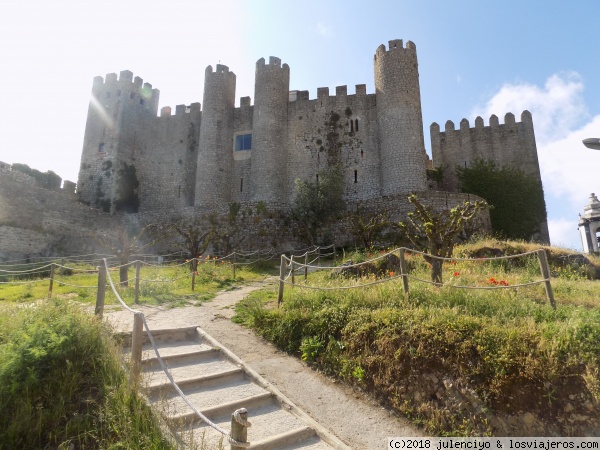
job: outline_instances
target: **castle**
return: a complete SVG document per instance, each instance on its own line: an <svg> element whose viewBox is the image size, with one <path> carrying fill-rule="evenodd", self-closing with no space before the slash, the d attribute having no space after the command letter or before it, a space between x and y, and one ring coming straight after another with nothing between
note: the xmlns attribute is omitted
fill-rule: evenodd
<svg viewBox="0 0 600 450"><path fill-rule="evenodd" d="M290 67L277 58L259 59L256 64L254 104L246 96L235 106L236 75L224 64L206 68L203 103L162 108L158 114L159 91L129 71L94 78L85 132L77 190L79 201L106 212L123 211L136 214L145 223L155 217L167 217L178 210L194 218L208 210L227 211L227 205L262 205L273 210L289 208L296 194L295 179L318 182L319 175L332 166L341 168L344 178L344 197L350 209L387 208L396 212L392 220L400 220L411 208L406 199L408 193L416 192L437 209L448 208L473 196L460 193L454 167L467 167L478 158L518 168L541 184L532 117L526 110L518 123L512 113L506 114L502 125L494 114L486 127L479 116L473 127L463 118L458 129L448 120L443 131L435 123L430 126L432 161L425 151L416 45L410 41L392 40L376 49L374 57L375 93L367 94L365 84L357 85L353 94L344 86L337 86L333 96L326 87L317 88L317 98L310 99L308 91L290 91ZM428 180L428 170L447 167L442 180ZM549 242L546 222L540 224L539 240ZM0 175L0 188L12 181L5 169ZM15 192L19 186L7 184L5 192ZM16 205L14 211L24 210Z"/></svg>
<svg viewBox="0 0 600 450"><path fill-rule="evenodd" d="M392 40L387 48L383 44L377 48L374 57L375 94L367 94L365 85L356 85L355 94L349 94L346 86L338 86L333 96L327 88L317 88L317 99L310 99L308 91L289 91L290 67L277 58L259 59L256 65L254 105L249 97L241 97L239 107L234 107L236 76L224 64L206 68L203 104L177 105L174 115L170 107L163 107L158 115L159 90L128 71L94 78L78 182L78 192L82 200L96 206L113 207L117 195L117 170L124 167L135 167L140 211L241 202L292 203L295 192L294 179L318 181L318 173L333 163L340 163L344 173L346 201L365 200L428 189L426 170L431 164L451 167L468 164L477 157L515 165L540 180L539 168L531 115L524 111L520 124L508 113L502 126L494 115L486 128L479 117L472 129L464 119L458 132L449 121L443 133L435 123L431 128L433 164L425 153L416 45L410 41ZM442 185L445 190L457 192L456 181L451 173Z"/></svg>

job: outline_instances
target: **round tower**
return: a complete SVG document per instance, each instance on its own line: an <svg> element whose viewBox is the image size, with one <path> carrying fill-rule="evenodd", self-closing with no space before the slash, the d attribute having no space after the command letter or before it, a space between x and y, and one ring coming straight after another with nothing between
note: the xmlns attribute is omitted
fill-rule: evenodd
<svg viewBox="0 0 600 450"><path fill-rule="evenodd" d="M416 46L409 40L404 49L402 40L391 40L387 52L384 44L377 48L374 58L374 66L381 166L381 195L390 195L415 191L427 190L426 174L426 156L424 144Z"/></svg>
<svg viewBox="0 0 600 450"><path fill-rule="evenodd" d="M233 117L234 111L236 75L226 66L218 64L215 71L209 65L205 71L205 77L203 103L199 139L199 146L196 179L195 205L222 204L230 201L230 186L232 173L233 131Z"/></svg>
<svg viewBox="0 0 600 450"><path fill-rule="evenodd" d="M255 99L253 117L252 153L251 172L253 201L276 202L283 202L288 201L285 197L286 187L285 182L287 173L286 168L287 117L287 111L289 99L289 90L290 70L287 64L281 65L281 59L271 56L267 65L264 58L259 59L256 64L255 87Z"/></svg>

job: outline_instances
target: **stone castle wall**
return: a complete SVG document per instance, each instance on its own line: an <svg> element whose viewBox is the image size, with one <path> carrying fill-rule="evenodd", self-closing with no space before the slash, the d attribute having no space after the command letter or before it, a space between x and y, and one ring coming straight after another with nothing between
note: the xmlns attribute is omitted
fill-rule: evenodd
<svg viewBox="0 0 600 450"><path fill-rule="evenodd" d="M105 232L111 229L115 217L79 203L72 190L49 190L37 186L33 178L25 174L5 168L0 171L0 260L25 259L32 256L73 255L97 250L95 243L90 237L93 233Z"/></svg>
<svg viewBox="0 0 600 450"><path fill-rule="evenodd" d="M255 101L253 106L249 97L242 98L239 107L234 107L236 76L226 65L206 68L203 104L179 105L174 117L168 108L162 108L160 117L152 116L159 92L137 77L131 83L132 73L125 70L117 81L114 74L95 79L88 118L80 177L82 200L101 207L118 196L118 171L123 164L135 164L139 184L140 212L174 206L181 207L252 201L292 203L295 195L295 179L317 182L318 172L339 164L344 172L346 200L361 200L426 189L426 155L424 146L416 49L414 43L395 40L378 48L375 57L376 94L367 94L364 85L358 85L355 94L348 95L347 86L338 86L334 95L329 95L329 88L319 88L316 99L310 99L307 91L289 91L290 68L278 58L260 59L256 66ZM252 137L251 149L235 150L236 137L246 134ZM137 89L151 93L147 104L136 102ZM113 117L108 128L104 116Z"/></svg>
<svg viewBox="0 0 600 450"><path fill-rule="evenodd" d="M446 121L445 130L441 132L438 123L433 123L430 128L433 161L435 166L445 168L442 188L453 191L458 191L459 187L455 167L468 167L477 160L490 160L495 162L498 167L509 166L518 168L527 174L541 181L532 117L528 110L521 113L521 122L515 122L515 117L511 112L505 115L504 124L500 124L497 115L491 115L488 126L484 126L484 120L480 117L476 118L474 127L470 127L468 119L462 119L458 131L452 121Z"/></svg>

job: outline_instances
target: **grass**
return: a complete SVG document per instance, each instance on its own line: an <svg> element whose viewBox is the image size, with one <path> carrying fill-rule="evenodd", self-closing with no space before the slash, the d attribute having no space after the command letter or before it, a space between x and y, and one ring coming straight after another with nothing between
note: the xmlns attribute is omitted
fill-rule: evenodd
<svg viewBox="0 0 600 450"><path fill-rule="evenodd" d="M536 416L543 433L570 435L589 432L590 421L572 422L572 414L590 418L599 415L600 383L598 376L600 368L600 281L589 281L578 268L554 265L552 283L557 303L556 311L549 306L543 284L502 290L457 290L456 285L486 287L522 284L541 279L539 264L535 256L503 261L469 261L444 264L444 287L438 288L414 279L429 280L429 266L420 256L408 256L410 294L406 297L399 279L361 289L318 291L286 286L283 304L277 309L275 290L255 292L238 306L235 320L249 326L284 350L297 355L326 373L367 390L386 404L435 435L507 435L495 418L529 412ZM390 279L398 275L390 257L373 264L372 273L348 277L321 272L310 273L306 284L321 287L348 286ZM491 241L457 248L456 254L468 254L489 246ZM515 250L525 244L505 243ZM303 277L296 277L298 283L303 284Z"/></svg>
<svg viewBox="0 0 600 450"><path fill-rule="evenodd" d="M214 297L219 291L233 288L245 282L263 279L262 267L246 266L237 266L235 280L231 264L219 262L207 262L199 265L195 281L195 290L191 290L191 274L189 265L142 266L140 274L139 304L156 305L168 304L172 306L197 305ZM55 272L52 295L58 298L65 298L92 305L96 302L97 281L98 277L92 266L77 265L65 273ZM4 277L4 284L0 285L0 302L27 303L48 298L49 272L40 273L36 279L32 276L22 276ZM119 285L119 270L111 270L110 274L120 295L127 304L134 305L135 270L132 266L128 271L129 279L129 288ZM106 292L105 305L117 304L118 301L108 286Z"/></svg>
<svg viewBox="0 0 600 450"><path fill-rule="evenodd" d="M4 273L0 287L0 425L0 449L27 448L89 449L110 448L139 448L166 449L175 448L161 433L155 417L142 398L128 387L128 377L121 369L120 352L110 338L110 331L90 315L88 306L96 303L97 274L92 266L78 265L55 271L52 299L48 301L49 270L20 276ZM191 290L191 275L189 266L164 265L159 267L143 266L140 275L139 303L152 305L163 304L173 307L199 304L210 299L221 290L233 289L244 282L264 279L265 264L238 266L234 280L231 264L211 261L199 265L195 278L195 291ZM127 304L134 305L135 272L132 267L129 271L129 287L117 286L119 294ZM207 448L204 442L196 442L184 432L181 437L189 448ZM105 305L117 304L117 298L107 286ZM118 269L109 273L118 284Z"/></svg>
<svg viewBox="0 0 600 450"><path fill-rule="evenodd" d="M142 398L128 386L128 379L121 366L119 350L110 338L110 332L100 322L73 305L61 300L55 300L44 304L24 308L13 304L2 304L0 312L0 442L0 449L31 448L83 449L118 448L137 448L170 449L176 447L163 437L155 417Z"/></svg>

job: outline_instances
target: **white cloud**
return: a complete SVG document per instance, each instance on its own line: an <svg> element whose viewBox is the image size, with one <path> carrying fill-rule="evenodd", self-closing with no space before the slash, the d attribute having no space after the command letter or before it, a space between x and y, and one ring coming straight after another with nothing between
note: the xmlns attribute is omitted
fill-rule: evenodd
<svg viewBox="0 0 600 450"><path fill-rule="evenodd" d="M547 142L562 138L589 116L588 115L582 93L584 89L584 85L579 75L573 72L562 74L555 74L549 77L543 87L525 83L505 84L500 89L485 105L476 107L473 112L473 117L480 115L486 122L491 114L497 114L501 119L506 112L513 112L517 118L523 110L529 110L533 117L538 145Z"/></svg>
<svg viewBox="0 0 600 450"><path fill-rule="evenodd" d="M582 143L582 139L600 136L600 115L594 117L583 126L570 132L564 138L538 145L538 153L545 190L550 192L557 196L564 196L568 202L576 205L578 212L586 202L591 192L600 192L600 178L598 174L600 167L600 151L587 149Z"/></svg>
<svg viewBox="0 0 600 450"><path fill-rule="evenodd" d="M549 215L549 227L551 243L577 249L581 247L577 230L578 213L582 212L591 192L600 193L600 178L598 174L600 167L600 151L590 150L583 146L582 140L591 137L600 137L600 115L593 117L589 116L583 97L584 84L578 74L572 72L565 74L555 74L549 77L543 87L528 83L514 84L506 84L482 106L474 109L473 116L480 115L486 122L491 114L496 114L502 122L503 115L508 112L514 113L518 120L521 112L527 109L532 113L541 172Z"/></svg>
<svg viewBox="0 0 600 450"><path fill-rule="evenodd" d="M558 219L550 219L548 222L548 226L552 244L555 246L580 250L581 246L576 217L574 220L568 219L560 218Z"/></svg>

